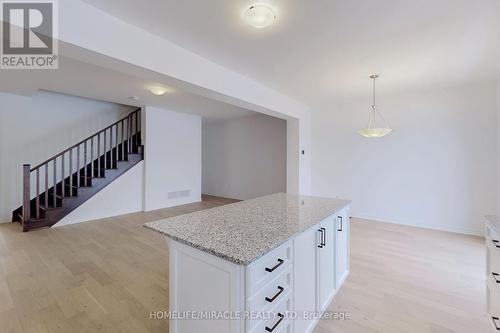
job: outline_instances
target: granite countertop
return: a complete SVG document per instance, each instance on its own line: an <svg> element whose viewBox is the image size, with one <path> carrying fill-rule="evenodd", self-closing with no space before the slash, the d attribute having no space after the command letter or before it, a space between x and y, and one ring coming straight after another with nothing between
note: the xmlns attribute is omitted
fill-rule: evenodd
<svg viewBox="0 0 500 333"><path fill-rule="evenodd" d="M492 215L487 215L485 216L487 223L492 227L490 228L494 229L497 234L500 235L500 217Z"/></svg>
<svg viewBox="0 0 500 333"><path fill-rule="evenodd" d="M230 261L239 264L248 265L254 261L298 234L348 205L351 201L345 200L279 193L201 211L147 223L143 226L168 236L175 240Z"/></svg>

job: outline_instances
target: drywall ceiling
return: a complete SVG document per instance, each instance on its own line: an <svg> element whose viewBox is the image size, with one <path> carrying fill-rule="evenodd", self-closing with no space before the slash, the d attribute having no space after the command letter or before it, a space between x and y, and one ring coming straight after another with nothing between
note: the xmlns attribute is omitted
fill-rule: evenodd
<svg viewBox="0 0 500 333"><path fill-rule="evenodd" d="M3 71L0 77L0 91L30 96L40 90L44 90L128 105L139 106L150 105L174 111L202 115L207 121L224 120L246 116L255 112L188 92L170 84L165 84L164 77L155 73L146 71L136 71L134 76L66 57L60 57L59 70L36 70L32 71L16 70ZM149 93L148 87L160 84L169 88L170 92L162 96L155 96ZM130 100L131 95L139 97L138 101Z"/></svg>
<svg viewBox="0 0 500 333"><path fill-rule="evenodd" d="M338 0L264 0L277 8L278 18L275 24L269 28L259 30L246 25L241 18L242 11L253 2L246 0L151 0L146 2L133 0L83 0L121 19L158 35L198 54L308 104L336 96L348 96L369 90L369 73L381 73L381 86L386 89L399 90L437 85L454 85L470 81L499 79L500 73L500 0Z"/></svg>

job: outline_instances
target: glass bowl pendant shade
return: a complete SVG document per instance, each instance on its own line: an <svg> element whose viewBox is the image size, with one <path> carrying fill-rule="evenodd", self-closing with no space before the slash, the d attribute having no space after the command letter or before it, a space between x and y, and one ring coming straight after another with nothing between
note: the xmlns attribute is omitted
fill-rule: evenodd
<svg viewBox="0 0 500 333"><path fill-rule="evenodd" d="M380 112L379 113L376 107L375 90L375 80L380 76L376 75L369 76L373 81L373 99L372 110L370 111L368 123L367 127L360 130L357 132L362 136L368 138L378 138L383 137L390 133L392 130L387 122Z"/></svg>

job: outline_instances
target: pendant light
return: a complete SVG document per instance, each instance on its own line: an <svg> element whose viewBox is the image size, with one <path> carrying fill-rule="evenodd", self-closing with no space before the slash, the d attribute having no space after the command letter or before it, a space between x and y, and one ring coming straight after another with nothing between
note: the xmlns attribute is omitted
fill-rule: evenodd
<svg viewBox="0 0 500 333"><path fill-rule="evenodd" d="M387 122L384 118L381 113L377 111L376 106L376 79L379 78L379 75L371 75L370 77L373 81L373 99L372 110L370 111L368 125L367 127L358 131L361 136L368 138L380 138L385 136L393 130L389 126ZM377 122L377 118L381 120L381 122Z"/></svg>

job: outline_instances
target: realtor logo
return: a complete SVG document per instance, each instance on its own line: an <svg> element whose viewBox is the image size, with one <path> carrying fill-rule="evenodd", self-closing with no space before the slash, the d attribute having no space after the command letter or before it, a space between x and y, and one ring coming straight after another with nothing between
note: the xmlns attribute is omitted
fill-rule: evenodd
<svg viewBox="0 0 500 333"><path fill-rule="evenodd" d="M2 29L1 56L0 69L58 69L57 10L57 4L56 0L32 0L28 2L16 0L3 0L1 4Z"/></svg>

